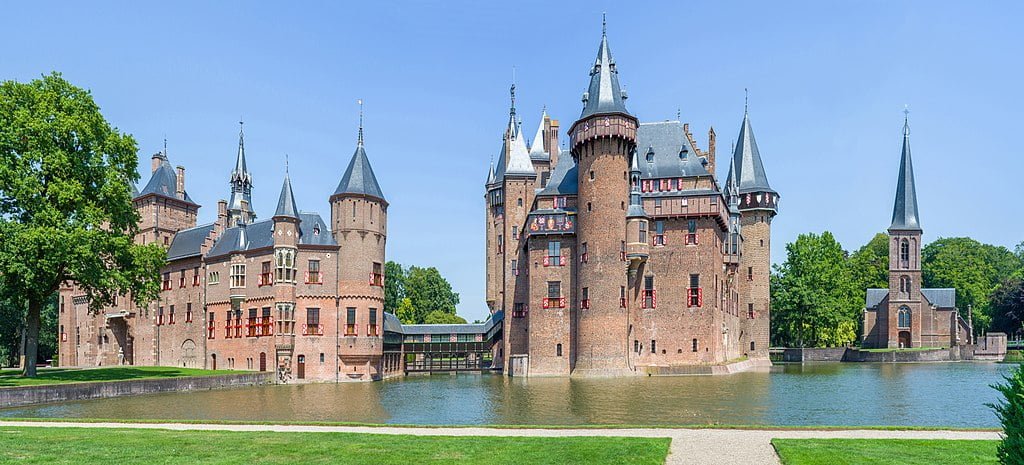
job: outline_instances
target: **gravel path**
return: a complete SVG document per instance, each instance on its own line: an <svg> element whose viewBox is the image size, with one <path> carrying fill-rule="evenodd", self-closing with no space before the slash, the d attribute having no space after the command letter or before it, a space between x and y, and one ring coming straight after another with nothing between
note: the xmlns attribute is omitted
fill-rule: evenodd
<svg viewBox="0 0 1024 465"><path fill-rule="evenodd" d="M509 429L478 427L454 428L343 426L191 424L169 423L89 423L67 422L0 421L0 426L118 428L135 428L181 430L260 431L285 432L332 432L442 436L525 436L548 437L583 436L655 437L672 438L667 464L702 464L706 465L729 464L780 464L770 443L772 438L867 438L888 439L999 439L999 433L974 431L898 431L864 430L820 431L709 429Z"/></svg>

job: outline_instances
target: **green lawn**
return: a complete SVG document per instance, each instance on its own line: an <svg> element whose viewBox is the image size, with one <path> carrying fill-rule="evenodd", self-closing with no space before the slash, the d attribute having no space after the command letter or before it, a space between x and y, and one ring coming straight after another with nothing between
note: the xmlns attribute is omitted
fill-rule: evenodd
<svg viewBox="0 0 1024 465"><path fill-rule="evenodd" d="M784 465L957 465L998 464L996 457L997 440L913 440L891 439L773 439L772 442Z"/></svg>
<svg viewBox="0 0 1024 465"><path fill-rule="evenodd" d="M462 437L324 433L293 433L153 430L134 429L5 427L0 423L0 463L43 464L123 463L128 464L320 464L524 464L536 465L580 463L595 464L664 464L670 441L666 438L580 437L551 438L535 437Z"/></svg>
<svg viewBox="0 0 1024 465"><path fill-rule="evenodd" d="M220 370L209 370L169 367L134 367L125 367L93 368L88 369L66 368L58 368L40 369L35 378L25 378L21 376L21 371L17 369L0 370L0 388L8 387L56 384L126 380L152 378L163 378L193 376L204 376L235 373L240 371Z"/></svg>

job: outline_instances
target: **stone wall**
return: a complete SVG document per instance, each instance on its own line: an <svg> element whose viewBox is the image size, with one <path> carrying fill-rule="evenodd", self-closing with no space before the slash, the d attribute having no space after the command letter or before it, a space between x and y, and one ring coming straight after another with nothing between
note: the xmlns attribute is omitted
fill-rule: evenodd
<svg viewBox="0 0 1024 465"><path fill-rule="evenodd" d="M208 376L149 379L129 380L122 381L15 387L0 389L0 408L16 407L35 404L136 395L165 392L190 391L273 384L273 373L266 373L248 373Z"/></svg>

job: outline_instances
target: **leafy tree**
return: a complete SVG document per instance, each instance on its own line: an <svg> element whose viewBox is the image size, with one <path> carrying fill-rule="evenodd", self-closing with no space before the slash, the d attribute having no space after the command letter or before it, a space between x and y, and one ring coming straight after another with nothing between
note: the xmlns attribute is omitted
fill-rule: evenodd
<svg viewBox="0 0 1024 465"><path fill-rule="evenodd" d="M997 447L997 456L1001 464L1008 465L1024 465L1024 365L1020 365L1009 376L1005 377L1006 383L992 386L1003 394L1003 399L997 404L987 404L994 409L1002 424L1004 437Z"/></svg>
<svg viewBox="0 0 1024 465"><path fill-rule="evenodd" d="M448 313L440 311L433 311L425 316L423 324L466 324L467 322L464 318L452 313Z"/></svg>
<svg viewBox="0 0 1024 465"><path fill-rule="evenodd" d="M925 246L922 253L924 287L940 288L947 287L956 288L956 303L962 314L966 315L969 306L972 310L975 332L980 332L989 328L992 321L992 311L990 307L990 297L993 291L1007 278L1014 274L1020 267L1020 259L1005 247L983 244L971 238L960 237L956 238L941 238Z"/></svg>
<svg viewBox="0 0 1024 465"><path fill-rule="evenodd" d="M456 306L459 302L459 295L453 291L450 283L442 277L439 271L435 267L424 268L413 266L408 269L405 285L406 296L411 299L416 315L415 322L423 322L428 314L437 311L454 315L456 311Z"/></svg>
<svg viewBox="0 0 1024 465"><path fill-rule="evenodd" d="M1015 276L1007 280L993 292L990 303L991 307L992 325L993 330L1005 332L1011 335L1024 333L1024 279Z"/></svg>
<svg viewBox="0 0 1024 465"><path fill-rule="evenodd" d="M136 143L131 136L120 133L106 122L89 92L74 86L55 73L27 83L7 81L0 84L0 250L0 288L26 301L25 330L25 376L35 376L42 310L63 282L75 281L87 297L91 309L97 311L119 294L129 294L140 307L157 296L159 289L159 271L166 254L157 244L137 245L133 242L139 219L131 204L131 184L138 180Z"/></svg>
<svg viewBox="0 0 1024 465"><path fill-rule="evenodd" d="M403 324L416 324L420 322L418 319L418 315L414 306L410 298L403 298L397 307L395 314Z"/></svg>
<svg viewBox="0 0 1024 465"><path fill-rule="evenodd" d="M884 233L878 233L866 244L850 256L848 261L852 278L858 290L865 290L869 288L888 288L889 256L889 236Z"/></svg>
<svg viewBox="0 0 1024 465"><path fill-rule="evenodd" d="M392 261L387 261L385 265L385 292L384 311L395 315L400 303L405 297L406 270L399 263Z"/></svg>
<svg viewBox="0 0 1024 465"><path fill-rule="evenodd" d="M857 289L846 262L846 253L830 232L826 231L820 235L811 233L800 235L794 243L787 244L787 261L776 266L772 278L772 336L774 344L789 346L843 346L851 343L857 338L863 304L863 291Z"/></svg>

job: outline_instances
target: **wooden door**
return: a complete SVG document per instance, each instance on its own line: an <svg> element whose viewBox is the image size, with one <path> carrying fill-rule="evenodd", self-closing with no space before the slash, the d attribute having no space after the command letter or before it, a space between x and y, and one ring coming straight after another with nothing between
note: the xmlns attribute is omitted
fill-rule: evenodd
<svg viewBox="0 0 1024 465"><path fill-rule="evenodd" d="M264 372L267 370L267 360L266 353L262 352L261 351L259 358L259 371Z"/></svg>
<svg viewBox="0 0 1024 465"><path fill-rule="evenodd" d="M297 379L305 379L305 359L304 355L299 355L297 365Z"/></svg>

